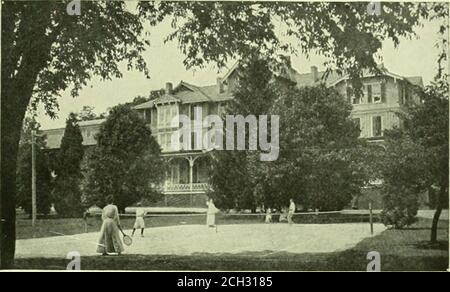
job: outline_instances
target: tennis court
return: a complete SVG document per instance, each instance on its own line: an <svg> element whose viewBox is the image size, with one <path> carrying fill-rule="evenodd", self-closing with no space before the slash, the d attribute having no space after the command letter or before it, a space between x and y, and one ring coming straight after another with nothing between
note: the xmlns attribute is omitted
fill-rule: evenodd
<svg viewBox="0 0 450 292"><path fill-rule="evenodd" d="M278 223L279 224L239 224L219 225L217 230L203 225L183 225L148 228L144 238L140 237L139 232L135 235L133 245L126 248L125 254L158 255L190 255L203 253L216 254L237 254L245 252L259 252L261 257L271 257L283 252L294 253L322 253L345 250L351 248L363 239L371 236L369 223L309 224L295 224L291 225ZM79 252L81 256L89 256L96 255L95 251L99 233L92 232L77 235L18 240L16 256L20 258L29 257L52 257L65 258L68 253L74 251ZM385 230L384 225L376 223L374 227L374 236ZM131 230L127 230L127 234L131 234Z"/></svg>

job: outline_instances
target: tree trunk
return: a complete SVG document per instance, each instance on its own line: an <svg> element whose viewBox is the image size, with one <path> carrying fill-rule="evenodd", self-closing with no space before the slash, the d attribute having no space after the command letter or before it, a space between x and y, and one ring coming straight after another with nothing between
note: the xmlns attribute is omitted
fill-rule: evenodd
<svg viewBox="0 0 450 292"><path fill-rule="evenodd" d="M2 96L1 132L1 182L0 205L1 224L0 232L1 236L0 241L0 269L11 268L14 263L15 243L16 235L15 237L16 227L15 223L16 215L15 211L16 177L16 166L18 150L18 145L20 137L22 121L25 111L18 107L16 110L7 112L3 103L3 93Z"/></svg>
<svg viewBox="0 0 450 292"><path fill-rule="evenodd" d="M23 120L35 86L39 72L48 65L51 47L59 32L59 26L50 36L46 32L51 23L51 17L53 4L46 5L40 3L24 6L20 15L15 12L7 13L7 9L17 6L7 5L2 6L2 41L1 94L1 171L0 204L0 269L12 268L14 263L16 232L15 220L16 175L16 166L19 143ZM14 31L17 14L20 18L19 27ZM10 58L16 53L20 55L16 58ZM14 40L21 37L18 42Z"/></svg>
<svg viewBox="0 0 450 292"><path fill-rule="evenodd" d="M23 120L30 100L32 95L32 90L36 81L38 69L34 69L27 72L24 77L20 81L4 78L2 73L1 104L1 174L0 213L1 222L0 231L0 269L12 268L14 263L16 232L15 224L16 214L16 204L15 200L16 196L16 167L19 144Z"/></svg>
<svg viewBox="0 0 450 292"><path fill-rule="evenodd" d="M433 218L431 230L431 236L430 240L432 244L437 242L437 231L439 219L440 216L444 205L445 196L446 192L446 186L442 185L440 189L440 191L437 200L436 210L434 215Z"/></svg>

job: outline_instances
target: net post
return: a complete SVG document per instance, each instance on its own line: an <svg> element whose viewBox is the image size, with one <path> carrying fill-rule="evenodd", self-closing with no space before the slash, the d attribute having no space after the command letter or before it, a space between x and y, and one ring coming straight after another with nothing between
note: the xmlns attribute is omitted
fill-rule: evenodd
<svg viewBox="0 0 450 292"><path fill-rule="evenodd" d="M371 234L373 237L373 219L372 204L373 203L369 202L369 211L370 227Z"/></svg>

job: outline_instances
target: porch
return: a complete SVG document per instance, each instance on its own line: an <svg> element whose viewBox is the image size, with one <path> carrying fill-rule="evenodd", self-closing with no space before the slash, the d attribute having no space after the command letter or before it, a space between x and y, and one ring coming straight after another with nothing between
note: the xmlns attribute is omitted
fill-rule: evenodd
<svg viewBox="0 0 450 292"><path fill-rule="evenodd" d="M209 188L208 180L208 176L211 165L210 162L210 158L208 154L201 152L192 152L183 154L179 153L170 155L169 153L165 155L169 164L169 169L166 175L165 181L163 185L163 194L206 194Z"/></svg>

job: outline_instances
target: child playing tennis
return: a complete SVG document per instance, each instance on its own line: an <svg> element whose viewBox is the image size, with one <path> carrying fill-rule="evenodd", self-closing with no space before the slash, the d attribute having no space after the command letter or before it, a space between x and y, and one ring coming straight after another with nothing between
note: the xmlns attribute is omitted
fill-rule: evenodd
<svg viewBox="0 0 450 292"><path fill-rule="evenodd" d="M133 229L132 234L133 237L136 230L137 229L141 229L141 237L144 237L145 223L144 219L145 215L145 209L141 208L137 208L136 211L136 218ZM139 204L138 206L140 206Z"/></svg>

